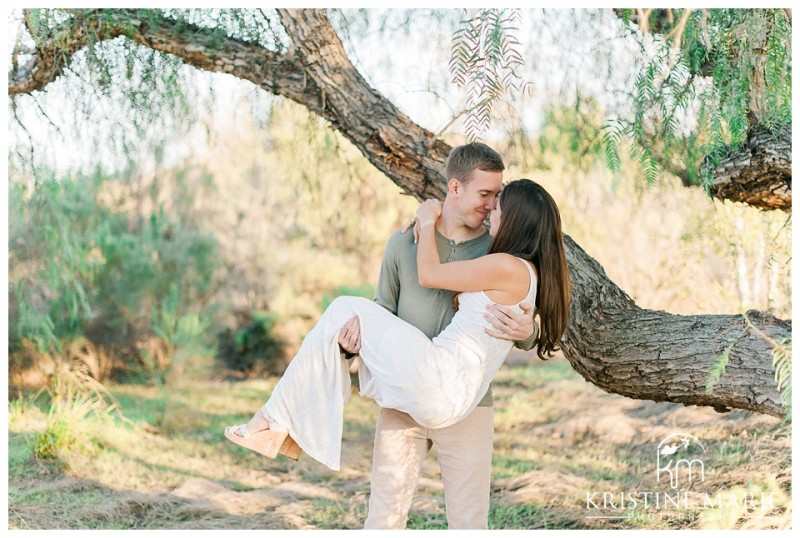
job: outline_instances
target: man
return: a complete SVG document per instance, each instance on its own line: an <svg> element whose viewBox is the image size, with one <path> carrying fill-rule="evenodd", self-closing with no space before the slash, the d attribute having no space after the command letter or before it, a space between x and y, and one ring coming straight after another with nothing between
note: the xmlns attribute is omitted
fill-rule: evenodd
<svg viewBox="0 0 800 538"><path fill-rule="evenodd" d="M432 446L436 446L444 488L448 527L452 529L486 529L488 525L490 478L493 436L492 396L491 387L474 412L460 423L441 429L422 428L407 414L391 409L380 408L376 427L371 488L365 529L405 529L413 495L424 459ZM446 163L447 192L436 231L437 244L442 262L472 259L486 254L492 239L482 224L496 205L497 198L502 189L502 174L505 167L499 154L484 144L472 143L453 148ZM425 288L419 285L416 262L416 246L413 233L405 234L405 229L392 235L388 241L382 264L375 301L432 338L441 332L450 322L454 314L452 292ZM518 347L527 350L532 348L538 334L530 305L522 305L526 313L519 315L500 305L491 305L486 314L488 334L515 341ZM355 317L342 330L339 337L340 348L348 354L356 354L361 345L358 324Z"/></svg>

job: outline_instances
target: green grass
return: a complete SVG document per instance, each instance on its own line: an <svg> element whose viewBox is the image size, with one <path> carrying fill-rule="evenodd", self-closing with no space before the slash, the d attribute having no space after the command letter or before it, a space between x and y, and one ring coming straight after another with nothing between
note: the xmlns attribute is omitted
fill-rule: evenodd
<svg viewBox="0 0 800 538"><path fill-rule="evenodd" d="M145 395L145 387L134 385L127 386L123 385L113 387L112 391L119 404L124 416L135 423L152 421L155 422L154 418L163 412L165 403L163 398L157 395L155 389L147 391L154 393L151 395Z"/></svg>
<svg viewBox="0 0 800 538"><path fill-rule="evenodd" d="M540 388L558 381L580 378L579 374L573 369L567 360L559 356L543 361L537 359L534 366L527 365L504 367L499 371L495 379L495 384L500 384L512 387L521 387L529 389Z"/></svg>
<svg viewBox="0 0 800 538"><path fill-rule="evenodd" d="M16 435L10 435L8 442L8 459L9 475L11 478L12 472L20 473L24 473L25 467L25 463L32 457L33 453L32 449L34 433L23 433Z"/></svg>
<svg viewBox="0 0 800 538"><path fill-rule="evenodd" d="M518 529L550 529L569 528L573 526L572 522L557 518L554 514L554 509L532 504L508 505L497 503L491 503L489 512L488 525L489 530ZM447 529L446 517L444 513L435 514L411 514L406 527L412 530L428 530Z"/></svg>
<svg viewBox="0 0 800 538"><path fill-rule="evenodd" d="M531 504L509 505L499 504L495 503L490 506L489 517L489 529L548 529L565 528L564 522L560 522L550 513L556 511L545 507Z"/></svg>
<svg viewBox="0 0 800 538"><path fill-rule="evenodd" d="M17 399L9 403L8 481L9 525L11 529L293 529L360 529L366 516L372 445L377 406L354 393L345 412L344 451L348 457L341 472L333 472L305 456L297 463L281 457L270 461L226 441L222 427L247 420L272 391L276 378L235 383L198 381L164 391L152 386L117 384L109 387L126 419L102 424L90 421L92 446L66 446L55 460L37 459L33 451L34 437L44 431L48 411L44 400ZM611 409L625 399L604 393L582 380L563 359L527 366L503 367L495 382L495 448L492 464L492 480L506 480L526 475L543 480L559 480L557 471L584 481L548 496L538 488L513 503L508 492L497 490L492 494L489 518L490 529L611 529L700 528L696 521L656 521L640 511L624 522L591 521L584 518L580 488L625 490L644 486L652 469L652 447L645 443L634 445L601 443L589 436L581 439L541 432L558 432L558 425L575 417L572 402ZM790 440L787 428L778 431L747 414L721 428L718 418L695 430L706 442L716 481L727 486L775 492L779 505L776 509L778 527L790 525ZM430 530L447 528L442 490L420 485L409 516L408 528ZM276 507L247 513L249 495L282 495ZM423 474L428 480L440 480L433 452L425 462ZM192 496L178 496L174 492L194 483L197 490ZM668 414L652 420L673 422ZM724 522L738 529L744 524Z"/></svg>
<svg viewBox="0 0 800 538"><path fill-rule="evenodd" d="M413 513L409 515L407 523L407 529L412 530L436 530L447 529L447 523L444 513L424 514L417 514Z"/></svg>
<svg viewBox="0 0 800 538"><path fill-rule="evenodd" d="M77 489L61 489L43 484L41 488L26 490L15 488L9 488L9 506L26 506L24 505L47 507L46 519L58 522L58 528L87 529L100 528L93 523L90 518L82 517L82 513L89 507L102 504L108 497L110 492L105 488L96 485L86 484Z"/></svg>
<svg viewBox="0 0 800 538"><path fill-rule="evenodd" d="M508 478L519 475L524 473L542 468L541 462L529 459L513 458L501 453L501 454L494 453L492 460L492 477L497 478Z"/></svg>
<svg viewBox="0 0 800 538"><path fill-rule="evenodd" d="M741 440L724 440L714 451L714 460L716 465L731 466L743 464L749 461L751 456L748 452L747 448Z"/></svg>
<svg viewBox="0 0 800 538"><path fill-rule="evenodd" d="M308 515L308 523L313 526L320 529L361 529L366 515L366 504L359 502L349 502L349 500L335 500L320 499L312 501L313 509Z"/></svg>

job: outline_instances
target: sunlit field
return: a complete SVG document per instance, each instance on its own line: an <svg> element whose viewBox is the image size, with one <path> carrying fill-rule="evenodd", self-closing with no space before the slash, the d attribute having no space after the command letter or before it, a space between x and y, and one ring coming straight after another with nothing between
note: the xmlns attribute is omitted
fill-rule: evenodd
<svg viewBox="0 0 800 538"><path fill-rule="evenodd" d="M8 522L13 530L96 529L362 529L367 513L377 404L359 396L356 375L345 419L341 472L333 472L310 458L269 460L225 440L223 427L244 422L263 404L303 340L336 295L374 297L388 238L412 218L422 198L444 195L447 149L477 139L502 155L504 183L526 177L545 188L558 205L574 285L563 353L545 361L514 349L493 383L495 425L489 522L490 529L791 529L791 325L792 309L791 128L791 11L787 9L635 9L317 10L255 9L126 10L106 8L12 10L8 110ZM408 518L408 529L447 529L444 494L435 446L425 461ZM635 307L665 322L650 334L615 310ZM594 351L592 367L603 370L606 392L579 374ZM631 399L620 393L711 403L706 407ZM688 332L675 329L674 316L698 316ZM569 347L588 336L606 338L607 346ZM608 375L614 362L632 367L630 376ZM716 334L691 331L712 319L720 324ZM628 391L628 383L657 386L653 392Z"/></svg>
<svg viewBox="0 0 800 538"><path fill-rule="evenodd" d="M710 409L632 400L604 393L579 377L562 357L548 361L503 366L494 385L496 427L489 526L494 529L769 529L790 527L791 431L777 419L741 411L719 414ZM47 418L41 408L19 399L10 406L9 463L9 526L14 529L359 529L366 515L372 442L376 405L354 394L346 410L341 472L332 472L304 455L298 463L281 457L273 461L229 443L222 434L223 426L244 421L262 402L277 379L258 381L196 383L165 395L150 387L111 384L110 388L127 420L87 420L73 425L72 441L57 448L57 458L36 458L32 452L36 436L43 431ZM704 443L704 479L696 478L676 495L667 482L656 482L656 445L675 430L689 432ZM446 528L443 493L434 451L427 458L409 518L409 528L424 529ZM651 492L649 508L644 508L642 492ZM664 498L681 498L678 508ZM157 419L169 427L155 429Z"/></svg>

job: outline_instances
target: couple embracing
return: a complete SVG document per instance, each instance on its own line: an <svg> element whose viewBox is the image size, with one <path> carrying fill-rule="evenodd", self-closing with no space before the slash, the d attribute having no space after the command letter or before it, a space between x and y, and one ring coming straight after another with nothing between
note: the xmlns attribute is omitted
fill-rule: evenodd
<svg viewBox="0 0 800 538"><path fill-rule="evenodd" d="M366 529L404 529L412 498L426 453L435 445L443 480L448 528L487 529L493 428L491 382L514 345L527 351L538 345L537 354L543 359L556 350L567 323L570 289L558 208L550 195L535 182L522 178L502 186L503 162L499 154L484 144L473 143L453 148L446 163L447 193L443 203L430 199L418 207L413 233L396 232L387 242L375 300L342 296L333 301L309 334L263 407L245 424L225 428L228 440L272 458L280 453L297 460L301 451L335 471L340 465L344 406L350 397L350 359L358 353L359 394L374 399L379 407Z"/></svg>

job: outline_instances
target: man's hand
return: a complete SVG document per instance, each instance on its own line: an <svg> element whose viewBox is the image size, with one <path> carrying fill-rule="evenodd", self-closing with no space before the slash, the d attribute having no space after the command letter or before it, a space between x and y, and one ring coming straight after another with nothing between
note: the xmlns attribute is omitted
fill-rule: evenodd
<svg viewBox="0 0 800 538"><path fill-rule="evenodd" d="M484 313L484 318L491 324L494 329L490 328L485 329L486 334L498 338L518 342L524 341L533 335L534 331L532 307L529 303L521 303L520 308L524 311L519 314L508 307L496 304L490 304L487 308L488 313Z"/></svg>
<svg viewBox="0 0 800 538"><path fill-rule="evenodd" d="M358 353L361 347L360 336L360 325L357 316L354 316L344 325L339 334L338 343L341 349L346 353L353 355Z"/></svg>

